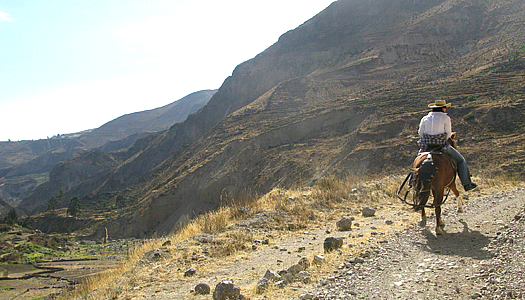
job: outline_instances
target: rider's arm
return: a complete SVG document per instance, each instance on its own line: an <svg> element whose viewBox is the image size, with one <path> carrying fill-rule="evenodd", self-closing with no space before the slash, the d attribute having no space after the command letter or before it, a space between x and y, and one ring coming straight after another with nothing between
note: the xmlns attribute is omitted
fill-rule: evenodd
<svg viewBox="0 0 525 300"><path fill-rule="evenodd" d="M447 135L447 139L451 138L452 134L451 125L451 120L449 116L446 116L445 120L444 121L444 126L445 132Z"/></svg>

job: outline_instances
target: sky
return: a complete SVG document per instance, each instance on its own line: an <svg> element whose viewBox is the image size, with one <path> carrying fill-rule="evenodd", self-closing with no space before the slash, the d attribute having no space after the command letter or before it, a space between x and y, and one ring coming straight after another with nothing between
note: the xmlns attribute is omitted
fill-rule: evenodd
<svg viewBox="0 0 525 300"><path fill-rule="evenodd" d="M282 34L299 26L331 4L335 0L173 0L169 1L155 0L0 0L0 141L34 140L96 128L124 114L161 107L199 90L218 89L238 64L250 59L275 43Z"/></svg>

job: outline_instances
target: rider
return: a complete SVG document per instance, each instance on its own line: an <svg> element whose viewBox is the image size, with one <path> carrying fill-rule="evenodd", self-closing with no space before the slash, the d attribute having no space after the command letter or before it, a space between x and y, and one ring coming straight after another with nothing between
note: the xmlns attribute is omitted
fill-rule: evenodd
<svg viewBox="0 0 525 300"><path fill-rule="evenodd" d="M447 105L446 100L437 100L427 106L433 110L421 119L418 132L421 137L421 139L417 141L420 148L420 152L426 151L429 145L442 145L443 151L454 159L457 164L458 174L465 190L468 191L476 188L478 186L471 181L470 174L464 157L455 149L448 144L447 140L452 137L451 123L451 119L446 113L447 107L451 106L450 102Z"/></svg>

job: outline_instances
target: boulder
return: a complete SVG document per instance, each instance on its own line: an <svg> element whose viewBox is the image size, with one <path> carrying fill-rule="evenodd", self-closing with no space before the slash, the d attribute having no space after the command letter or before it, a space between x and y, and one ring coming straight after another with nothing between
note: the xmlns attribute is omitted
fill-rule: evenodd
<svg viewBox="0 0 525 300"><path fill-rule="evenodd" d="M362 215L365 217L371 217L375 215L376 211L374 208L369 207L365 207L363 208L362 209Z"/></svg>
<svg viewBox="0 0 525 300"><path fill-rule="evenodd" d="M194 289L196 294L203 295L205 295L210 294L211 290L210 286L208 284L204 283L199 283Z"/></svg>
<svg viewBox="0 0 525 300"><path fill-rule="evenodd" d="M343 244L343 239L341 238L331 237L327 237L324 241L324 251L326 252L330 252L341 248Z"/></svg>
<svg viewBox="0 0 525 300"><path fill-rule="evenodd" d="M336 222L336 225L339 231L347 231L351 230L352 222L355 219L352 217L345 217Z"/></svg>
<svg viewBox="0 0 525 300"><path fill-rule="evenodd" d="M223 280L217 284L213 293L213 300L237 300L237 299L240 295L240 288L236 286L234 286L234 284L232 280Z"/></svg>

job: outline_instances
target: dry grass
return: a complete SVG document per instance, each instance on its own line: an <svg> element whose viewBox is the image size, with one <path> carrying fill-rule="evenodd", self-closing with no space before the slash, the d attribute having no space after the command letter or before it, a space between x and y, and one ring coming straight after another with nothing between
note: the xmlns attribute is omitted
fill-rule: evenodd
<svg viewBox="0 0 525 300"><path fill-rule="evenodd" d="M334 177L321 178L314 187L294 190L275 189L266 195L258 196L252 193L247 193L224 200L225 205L217 210L197 217L177 232L163 239L148 240L128 254L128 259L115 269L93 277L85 283L77 286L73 290L63 294L62 298L103 299L115 299L134 286L150 286L165 281L182 280L181 272L172 272L173 269L179 270L189 267L202 252L202 247L190 238L197 235L206 234L213 238L206 253L207 259L199 263L199 274L211 272L220 265L225 266L244 259L245 250L250 248L254 239L258 237L253 232L234 225L260 214L271 216L266 218L265 228L271 229L273 236L293 238L297 230L318 230L328 226L333 229L335 219L353 214L359 222L369 222L364 219L359 219L357 212L364 206L382 207L389 206L391 215L399 220L401 215L405 216L393 226L376 226L375 230L379 235L364 234L360 236L351 237L352 247L346 247L344 251L326 255L328 263L322 267L314 267L310 270L314 282L328 275L344 257L354 256L379 246L378 240L414 224L418 214L412 213L409 208L401 205L396 199L395 194L404 176L391 176L381 180L360 182L355 178L346 178L342 180ZM146 251L159 248L166 239L172 241L170 260L158 262L155 267L139 265ZM512 181L503 178L473 178L484 188L490 189L502 185L517 186L522 182ZM266 292L267 299L289 298L290 290L274 288ZM255 296L255 284L243 288L243 295ZM262 274L245 274L243 276L261 277ZM185 245L178 248L177 244Z"/></svg>

